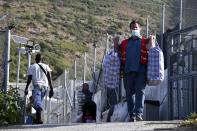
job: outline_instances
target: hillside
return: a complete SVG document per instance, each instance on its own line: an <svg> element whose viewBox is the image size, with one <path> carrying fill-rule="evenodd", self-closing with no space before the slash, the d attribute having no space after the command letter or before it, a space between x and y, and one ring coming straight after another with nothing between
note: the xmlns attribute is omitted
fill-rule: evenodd
<svg viewBox="0 0 197 131"><path fill-rule="evenodd" d="M160 23L160 7L154 5L163 3L172 4L169 0L138 0L136 3L136 0L0 0L0 16L5 14L9 14L7 18L0 23L0 28L4 29L7 25L14 24L16 28L12 30L12 34L23 36L31 39L35 43L40 44L42 53L45 55L45 62L52 66L53 72L53 79L60 75L65 67L70 67L73 62L73 60L77 55L81 54L86 51L90 51L93 42L99 35L108 33L112 34L118 31L124 32L128 32L128 24L132 19L136 19L140 21L142 25L145 25L145 20L147 15L149 15L151 21L150 26L150 31L159 31ZM11 56L12 60L11 65L11 81L14 82L16 77L17 53L17 45L12 42L11 49ZM21 63L21 68L20 77L22 80L25 79L24 74L26 74L27 60L26 56L22 54ZM153 3L153 5L149 4L150 5L144 4L142 2ZM32 54L32 63L34 57Z"/></svg>

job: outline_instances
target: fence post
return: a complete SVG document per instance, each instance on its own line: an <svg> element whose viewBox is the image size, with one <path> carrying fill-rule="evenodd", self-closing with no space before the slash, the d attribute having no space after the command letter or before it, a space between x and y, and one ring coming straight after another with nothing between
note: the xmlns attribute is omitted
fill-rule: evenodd
<svg viewBox="0 0 197 131"><path fill-rule="evenodd" d="M75 110L75 92L76 88L75 90L76 86L76 60L75 58L74 65L74 85L73 98L73 107Z"/></svg>
<svg viewBox="0 0 197 131"><path fill-rule="evenodd" d="M51 116L50 118L51 114L51 97L49 100L49 108L47 112L47 123L50 123L50 120Z"/></svg>
<svg viewBox="0 0 197 131"><path fill-rule="evenodd" d="M64 87L63 100L63 120L65 123L65 116L67 118L66 114L68 113L66 113L67 109L65 109L67 108L67 104L66 103L68 102L64 100L66 99L65 95L66 97L65 93L66 95L66 90L65 89L67 85L66 81L67 79L67 72L65 68L64 73ZM66 108L64 107L66 106Z"/></svg>
<svg viewBox="0 0 197 131"><path fill-rule="evenodd" d="M183 29L182 28L183 22L183 2L184 1L180 0L180 19L179 17L180 21L179 26L179 30ZM179 39L179 44L180 44L182 40L181 41L182 37L180 32Z"/></svg>
<svg viewBox="0 0 197 131"><path fill-rule="evenodd" d="M168 80L168 119L171 120L173 119L173 109L172 104L173 102L172 101L172 97L173 93L172 90L173 92L172 85L172 81ZM169 45L168 46L168 50L167 48L168 54L167 52L168 64L168 79L170 79L172 71L171 73L171 67L170 62L171 58L170 60L171 52L173 52L174 48L173 50L174 40L174 36L171 36L170 40L171 40Z"/></svg>
<svg viewBox="0 0 197 131"><path fill-rule="evenodd" d="M161 36L161 42L160 40L161 44L161 48L163 51L163 36L165 32L165 5L163 3L162 8L162 21L161 25L162 23Z"/></svg>
<svg viewBox="0 0 197 131"><path fill-rule="evenodd" d="M10 62L9 64L10 60L10 41L11 29L13 28L9 27L8 28L6 34L6 41L7 45L6 48L7 46L6 51L6 56L4 57L6 57L5 61L6 59L5 63L6 67L5 65L5 78L4 81L5 79L4 83L5 81L4 88L4 92L6 93L8 89L9 85L9 76Z"/></svg>
<svg viewBox="0 0 197 131"><path fill-rule="evenodd" d="M106 40L107 38L106 45L105 54L107 54L109 47L109 36L107 32L107 36Z"/></svg>
<svg viewBox="0 0 197 131"><path fill-rule="evenodd" d="M96 48L96 44L95 40L93 45L94 49L94 55L93 68L93 91L97 90L96 89L96 53L97 53Z"/></svg>
<svg viewBox="0 0 197 131"><path fill-rule="evenodd" d="M149 35L149 21L147 20L149 20L147 15L146 20L146 36L148 39Z"/></svg>
<svg viewBox="0 0 197 131"><path fill-rule="evenodd" d="M87 64L86 55L86 51L84 54L84 66L83 79L83 83L87 82L86 81L86 68Z"/></svg>
<svg viewBox="0 0 197 131"><path fill-rule="evenodd" d="M16 83L16 87L18 90L19 77L20 68L20 64L21 50L21 45L20 43L18 50L18 59L17 72L17 76Z"/></svg>
<svg viewBox="0 0 197 131"><path fill-rule="evenodd" d="M31 52L29 48L28 49L28 69L30 67L31 63Z"/></svg>
<svg viewBox="0 0 197 131"><path fill-rule="evenodd" d="M183 2L184 1L180 0L180 20L179 29L181 30L182 29L183 21Z"/></svg>
<svg viewBox="0 0 197 131"><path fill-rule="evenodd" d="M96 69L96 51L97 53L96 49L96 45L95 41L93 45L94 47L94 55L93 68L93 73L95 73Z"/></svg>

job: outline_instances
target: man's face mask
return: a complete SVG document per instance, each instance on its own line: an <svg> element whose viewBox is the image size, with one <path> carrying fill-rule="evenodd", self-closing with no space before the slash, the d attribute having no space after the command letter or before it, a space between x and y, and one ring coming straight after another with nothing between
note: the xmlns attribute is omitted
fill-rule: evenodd
<svg viewBox="0 0 197 131"><path fill-rule="evenodd" d="M137 30L132 30L131 32L131 36L135 36L140 37L140 30L139 29Z"/></svg>

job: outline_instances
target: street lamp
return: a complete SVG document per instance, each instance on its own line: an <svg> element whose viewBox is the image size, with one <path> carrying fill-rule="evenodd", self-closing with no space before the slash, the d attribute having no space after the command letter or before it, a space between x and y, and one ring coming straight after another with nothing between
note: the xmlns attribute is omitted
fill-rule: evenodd
<svg viewBox="0 0 197 131"><path fill-rule="evenodd" d="M16 87L17 89L18 87L19 80L20 64L20 57L21 53L24 54L26 54L27 52L28 56L28 68L30 67L31 63L31 53L36 53L40 52L40 46L39 44L35 44L34 46L33 42L28 39L28 38L15 35L12 35L12 38L16 44L19 44L18 53L18 59L17 72ZM23 48L22 46L23 44Z"/></svg>
<svg viewBox="0 0 197 131"><path fill-rule="evenodd" d="M30 40L28 38L15 35L12 35L12 40L13 38L14 43L19 44L18 51L18 58L17 71L16 86L17 90L18 88L19 79L20 65L20 59L21 53L22 51L25 55L26 51L27 50L23 47L20 46L24 45L27 45L27 42Z"/></svg>

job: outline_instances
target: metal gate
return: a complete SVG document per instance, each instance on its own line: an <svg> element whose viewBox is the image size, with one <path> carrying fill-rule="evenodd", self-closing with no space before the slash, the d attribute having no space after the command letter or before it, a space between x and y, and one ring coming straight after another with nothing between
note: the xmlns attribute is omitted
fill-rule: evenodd
<svg viewBox="0 0 197 131"><path fill-rule="evenodd" d="M191 113L193 112L197 112L197 25L182 30L176 31L169 33L168 38L168 54L167 52L168 58L168 90L169 110L168 108L169 114L169 118L172 119L182 119L186 117Z"/></svg>

